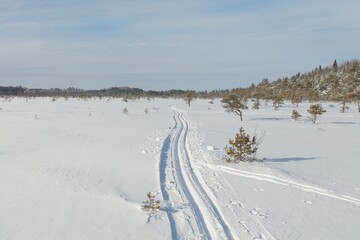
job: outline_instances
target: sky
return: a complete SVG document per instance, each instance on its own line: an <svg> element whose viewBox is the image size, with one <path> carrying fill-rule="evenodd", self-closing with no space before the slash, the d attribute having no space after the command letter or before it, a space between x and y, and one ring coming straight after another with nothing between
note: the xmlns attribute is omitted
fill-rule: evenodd
<svg viewBox="0 0 360 240"><path fill-rule="evenodd" d="M120 86L138 87L147 90L183 89L208 90L246 87L253 83L258 83L265 78L273 80L301 72L310 71L319 65L328 66L336 59L338 63L348 60L359 59L360 23L360 0L320 0L316 1L302 0L101 0L0 0L0 86L20 86L34 88L61 88L74 87L86 89L97 89Z"/></svg>

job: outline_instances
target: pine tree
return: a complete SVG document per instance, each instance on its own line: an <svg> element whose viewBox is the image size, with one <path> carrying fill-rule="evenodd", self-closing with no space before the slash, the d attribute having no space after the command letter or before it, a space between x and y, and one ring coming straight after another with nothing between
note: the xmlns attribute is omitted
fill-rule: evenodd
<svg viewBox="0 0 360 240"><path fill-rule="evenodd" d="M256 155L260 142L261 144L261 138L259 141L256 136L251 137L249 134L245 133L245 130L241 127L238 133L236 134L234 139L229 139L229 142L228 142L230 146L226 146L225 150L228 156L224 159L228 162L253 161L256 160Z"/></svg>
<svg viewBox="0 0 360 240"><path fill-rule="evenodd" d="M127 115L128 113L128 109L126 107L123 109L123 113Z"/></svg>
<svg viewBox="0 0 360 240"><path fill-rule="evenodd" d="M246 101L247 100L243 99L237 95L233 94L231 94L226 96L220 101L224 104L222 106L224 107L227 112L232 112L238 115L239 115L241 121L243 121L243 119L242 110L247 109L249 108L246 105Z"/></svg>
<svg viewBox="0 0 360 240"><path fill-rule="evenodd" d="M143 205L141 206L143 210L148 211L155 212L159 210L160 208L160 202L159 200L155 200L155 195L152 195L151 192L146 193L147 199L146 201L143 201Z"/></svg>
<svg viewBox="0 0 360 240"><path fill-rule="evenodd" d="M291 103L297 107L298 107L298 104L301 103L302 100L301 97L294 95L291 97Z"/></svg>
<svg viewBox="0 0 360 240"><path fill-rule="evenodd" d="M184 96L184 98L190 108L191 101L195 98L195 91L187 91Z"/></svg>
<svg viewBox="0 0 360 240"><path fill-rule="evenodd" d="M275 110L278 110L284 103L284 101L282 97L280 96L276 96L273 100L273 105Z"/></svg>
<svg viewBox="0 0 360 240"><path fill-rule="evenodd" d="M338 65L336 59L335 59L332 66L333 69L337 69L338 67Z"/></svg>
<svg viewBox="0 0 360 240"><path fill-rule="evenodd" d="M259 99L256 99L253 104L252 108L255 109L259 109L260 107L260 103Z"/></svg>
<svg viewBox="0 0 360 240"><path fill-rule="evenodd" d="M296 121L302 116L297 110L293 110L292 113L291 118L295 120Z"/></svg>
<svg viewBox="0 0 360 240"><path fill-rule="evenodd" d="M311 114L311 119L313 124L314 123L315 125L317 118L318 115L322 115L322 114L327 111L325 110L324 110L321 104L312 104L307 111Z"/></svg>

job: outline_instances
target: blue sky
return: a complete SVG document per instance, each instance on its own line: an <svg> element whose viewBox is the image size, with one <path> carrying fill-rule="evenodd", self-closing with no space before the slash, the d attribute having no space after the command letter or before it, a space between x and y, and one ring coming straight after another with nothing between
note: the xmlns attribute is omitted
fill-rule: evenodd
<svg viewBox="0 0 360 240"><path fill-rule="evenodd" d="M339 62L359 58L360 22L360 0L333 1L283 0L270 1L266 0L137 0L128 1L120 0L47 0L0 0L0 85L17 85L46 88L56 87L65 88L70 86L91 89L105 88L113 86L127 86L158 90L169 89L188 89L205 90L244 87L260 82L264 78L275 79L311 70L320 64L326 66L332 63L335 58Z"/></svg>

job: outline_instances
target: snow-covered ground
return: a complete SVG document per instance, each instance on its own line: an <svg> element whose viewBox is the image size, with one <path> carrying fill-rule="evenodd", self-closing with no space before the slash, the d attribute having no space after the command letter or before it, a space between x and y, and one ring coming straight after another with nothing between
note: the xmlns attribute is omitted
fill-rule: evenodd
<svg viewBox="0 0 360 240"><path fill-rule="evenodd" d="M225 113L218 99L213 105L204 100L193 101L190 108L181 100L139 100L124 102L119 99L66 100L62 98L54 102L49 98L39 98L33 99L15 98L10 101L0 97L0 239L202 239L356 239L360 225L360 115L353 104L346 113L339 113L340 106L335 103L322 103L327 111L314 125L307 120L309 103L301 103L297 109L304 116L297 123L289 117L295 107L288 103L276 112L270 104L263 101L259 110L245 110L243 123L235 114ZM223 162L224 149L229 138L233 137L241 126L249 133L265 137L258 151L258 158L266 158L265 162L231 164ZM152 191L161 202L161 210L154 215L140 209L148 191ZM123 114L123 107L128 107L129 114Z"/></svg>

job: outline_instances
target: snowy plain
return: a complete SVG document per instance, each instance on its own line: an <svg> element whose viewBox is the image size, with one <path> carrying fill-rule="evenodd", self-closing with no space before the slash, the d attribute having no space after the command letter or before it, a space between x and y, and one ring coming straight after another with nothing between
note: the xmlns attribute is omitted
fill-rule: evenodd
<svg viewBox="0 0 360 240"><path fill-rule="evenodd" d="M346 113L339 113L340 106L336 103L322 102L327 111L314 125L307 119L309 102L300 103L298 109L289 102L275 112L271 103L262 102L259 110L250 109L245 111L243 123L236 115L225 113L218 99L211 105L208 100L194 100L189 108L183 100L162 99L148 100L143 99L125 102L120 99L68 99L60 98L53 102L51 98L40 98L32 99L18 98L8 99L0 98L0 239L221 239L357 239L360 222L360 116L354 104ZM249 133L264 137L257 156L264 162L229 164L223 160L228 139L233 137L241 126ZM161 210L154 215L140 209L148 191L152 191L161 202ZM290 118L292 109L296 109L304 116L297 122ZM128 107L129 114L122 114L123 107Z"/></svg>

